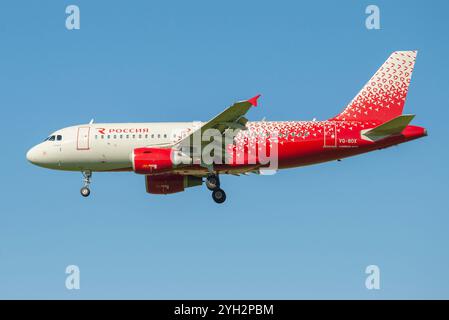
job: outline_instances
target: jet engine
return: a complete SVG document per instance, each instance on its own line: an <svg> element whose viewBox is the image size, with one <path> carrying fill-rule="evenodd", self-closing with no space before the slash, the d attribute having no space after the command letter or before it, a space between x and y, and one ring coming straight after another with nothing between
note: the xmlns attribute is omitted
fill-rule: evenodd
<svg viewBox="0 0 449 320"><path fill-rule="evenodd" d="M150 147L146 148L136 148L131 155L131 159L134 172L140 174L157 174L167 172L176 167L183 164L187 165L192 163L191 158L180 151L168 148L155 148Z"/></svg>
<svg viewBox="0 0 449 320"><path fill-rule="evenodd" d="M156 175L152 176L148 175L146 177L146 192L153 194L168 194L180 192L184 191L185 188L191 187L198 186L202 185L202 178L194 176L185 176L177 174L164 174L160 175Z"/></svg>

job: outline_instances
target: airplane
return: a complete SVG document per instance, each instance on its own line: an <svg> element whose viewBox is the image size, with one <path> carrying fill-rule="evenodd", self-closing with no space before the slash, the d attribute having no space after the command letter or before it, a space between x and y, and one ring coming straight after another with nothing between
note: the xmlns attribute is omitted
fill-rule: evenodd
<svg viewBox="0 0 449 320"><path fill-rule="evenodd" d="M226 199L226 194L221 188L219 176L223 174L240 175L297 167L338 160L396 145L427 136L427 129L410 124L415 115L402 114L417 54L417 51L395 51L391 55L340 114L323 121L249 121L245 116L250 109L257 106L260 95L233 104L208 122L134 123L88 123L60 129L51 134L41 143L31 148L25 155L29 162L41 167L58 170L77 171L83 173L84 183L80 191L83 197L89 197L92 172L132 171L145 177L146 191L152 194L169 194L181 192L190 187L200 186L205 183L216 203L223 203Z"/></svg>

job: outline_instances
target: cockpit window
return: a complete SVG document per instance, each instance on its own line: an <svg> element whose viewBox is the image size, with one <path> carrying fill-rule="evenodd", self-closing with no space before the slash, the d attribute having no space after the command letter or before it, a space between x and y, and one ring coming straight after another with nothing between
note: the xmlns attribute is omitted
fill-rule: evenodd
<svg viewBox="0 0 449 320"><path fill-rule="evenodd" d="M45 141L43 142L48 141L62 141L62 135L54 135L50 136L43 140Z"/></svg>

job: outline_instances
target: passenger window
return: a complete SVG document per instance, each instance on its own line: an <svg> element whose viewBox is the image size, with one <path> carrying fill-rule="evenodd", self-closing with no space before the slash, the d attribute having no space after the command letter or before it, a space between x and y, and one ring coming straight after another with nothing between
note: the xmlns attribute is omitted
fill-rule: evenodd
<svg viewBox="0 0 449 320"><path fill-rule="evenodd" d="M139 135L139 139L143 138L142 137L142 135Z"/></svg>
<svg viewBox="0 0 449 320"><path fill-rule="evenodd" d="M153 139L154 138L154 134L151 134L151 138Z"/></svg>
<svg viewBox="0 0 449 320"><path fill-rule="evenodd" d="M164 134L164 138L167 138L167 134Z"/></svg>
<svg viewBox="0 0 449 320"><path fill-rule="evenodd" d="M161 136L159 133L157 137L160 138Z"/></svg>

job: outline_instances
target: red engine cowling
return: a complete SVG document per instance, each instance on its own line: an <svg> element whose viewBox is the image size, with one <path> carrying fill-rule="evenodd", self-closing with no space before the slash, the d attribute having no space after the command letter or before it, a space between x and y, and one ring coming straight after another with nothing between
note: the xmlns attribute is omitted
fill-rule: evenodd
<svg viewBox="0 0 449 320"><path fill-rule="evenodd" d="M133 169L135 173L142 174L151 174L164 172L168 171L173 168L172 153L172 149L156 148L138 148L133 151L132 158Z"/></svg>
<svg viewBox="0 0 449 320"><path fill-rule="evenodd" d="M193 176L184 176L176 174L165 174L161 175L156 175L152 176L148 175L146 177L146 192L154 194L168 194L180 192L184 191L185 188L191 187L198 186L202 184L202 178Z"/></svg>

